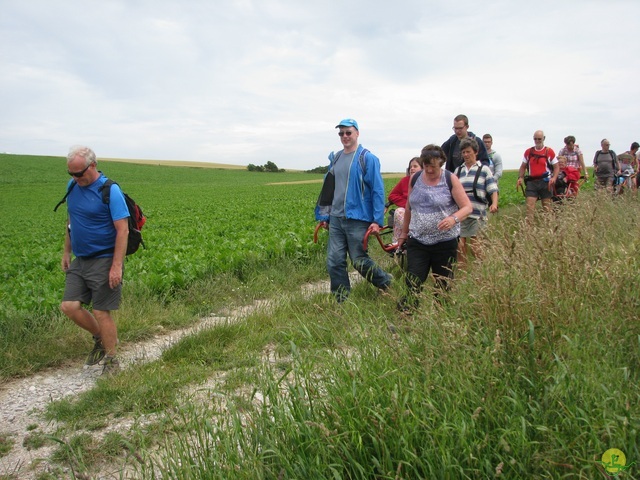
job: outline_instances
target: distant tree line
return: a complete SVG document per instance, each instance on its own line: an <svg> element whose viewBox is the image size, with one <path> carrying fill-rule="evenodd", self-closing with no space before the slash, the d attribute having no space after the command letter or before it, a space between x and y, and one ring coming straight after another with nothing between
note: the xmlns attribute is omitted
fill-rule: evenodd
<svg viewBox="0 0 640 480"><path fill-rule="evenodd" d="M246 167L248 171L257 172L274 172L276 173L281 172L285 172L285 169L279 169L274 162L269 161L263 165L258 165L250 164ZM309 170L305 171L305 173L325 174L328 172L329 166L319 166Z"/></svg>
<svg viewBox="0 0 640 480"><path fill-rule="evenodd" d="M248 171L263 172L272 172L276 173L281 172L285 172L284 168L280 170L274 162L269 161L264 165L259 165L249 164L247 167Z"/></svg>
<svg viewBox="0 0 640 480"><path fill-rule="evenodd" d="M317 173L326 174L328 171L329 167L328 165L326 166L319 166L314 168L310 170L307 170L306 173Z"/></svg>

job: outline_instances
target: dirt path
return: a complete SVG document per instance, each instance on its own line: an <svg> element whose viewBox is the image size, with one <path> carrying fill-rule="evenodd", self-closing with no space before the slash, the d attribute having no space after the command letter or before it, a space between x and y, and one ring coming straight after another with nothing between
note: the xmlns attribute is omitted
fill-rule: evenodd
<svg viewBox="0 0 640 480"><path fill-rule="evenodd" d="M0 478L35 479L40 472L47 471L47 459L57 446L46 446L32 450L23 445L24 440L31 435L31 430L43 434L54 433L57 425L44 420L42 415L48 403L70 396L76 396L94 386L101 373L101 366L83 367L75 365L40 372L32 376L15 380L0 387L0 436L7 436L14 442L11 451L0 459ZM118 357L124 370L131 365L154 361L158 359L163 351L185 337L216 326L240 321L256 311L269 311L273 308L275 299L257 301L250 305L231 311L223 311L218 314L203 318L192 327L173 331L136 344L124 345L119 349ZM328 281L315 284L308 284L301 287L301 294L306 297L316 293L329 292ZM362 278L356 273L350 274L352 283L358 282ZM119 478L117 472L113 475L107 475L99 478Z"/></svg>

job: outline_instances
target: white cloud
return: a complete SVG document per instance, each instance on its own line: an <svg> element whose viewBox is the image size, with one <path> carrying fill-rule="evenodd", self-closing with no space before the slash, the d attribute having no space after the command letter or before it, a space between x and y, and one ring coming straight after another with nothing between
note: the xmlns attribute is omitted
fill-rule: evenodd
<svg viewBox="0 0 640 480"><path fill-rule="evenodd" d="M0 100L4 108L0 128L0 150L22 153L64 155L71 144L89 143L101 157L116 157L197 160L239 164L275 162L279 167L308 169L326 163L327 152L340 146L333 127L343 116L359 119L362 142L381 158L385 171L401 171L425 143L442 143L451 133L452 118L459 113L467 114L475 134L493 133L495 144L510 168L516 168L534 130L544 128L549 146L558 150L565 135L576 135L588 161L605 135L620 152L637 139L634 99L638 98L638 48L632 20L640 14L640 5L633 1L497 2L352 1L307 3L290 0L238 0L230 2L151 0L97 2L29 0L0 0L3 13L0 23Z"/></svg>

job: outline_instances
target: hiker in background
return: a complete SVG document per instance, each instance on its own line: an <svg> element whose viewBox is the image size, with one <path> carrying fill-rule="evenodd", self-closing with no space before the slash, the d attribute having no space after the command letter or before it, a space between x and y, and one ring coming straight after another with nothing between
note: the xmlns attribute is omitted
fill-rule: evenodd
<svg viewBox="0 0 640 480"><path fill-rule="evenodd" d="M460 150L465 163L456 169L455 174L459 179L471 203L473 210L466 219L461 222L460 235L457 253L457 262L462 269L465 265L467 260L468 243L475 258L481 258L481 243L478 236L486 226L487 220L487 207L490 203L489 210L492 214L498 211L498 188L497 183L489 169L478 162L476 157L479 147L477 140L473 138L465 138L460 143Z"/></svg>
<svg viewBox="0 0 640 480"><path fill-rule="evenodd" d="M558 156L562 156L566 158L566 166L577 169L578 171L582 172L582 176L586 179L588 179L588 172L585 165L583 154L576 143L575 145L576 140L574 136L571 135L564 138L564 142L565 146L560 149Z"/></svg>
<svg viewBox="0 0 640 480"><path fill-rule="evenodd" d="M579 190L580 171L576 168L568 165L567 158L559 154L556 159L558 159L559 173L555 186L555 190L553 198L553 202L561 202L564 198L576 196Z"/></svg>
<svg viewBox="0 0 640 480"><path fill-rule="evenodd" d="M458 178L454 175L442 168L446 161L446 157L441 147L431 144L424 147L420 157L424 169L412 186L410 181L403 231L398 239L399 245L407 241L407 261L406 284L409 292L398 301L398 308L404 312L409 312L418 305L417 297L430 272L434 276L438 289L446 289L449 279L453 278L453 262L455 261L461 222L472 212L472 206Z"/></svg>
<svg viewBox="0 0 640 480"><path fill-rule="evenodd" d="M614 177L621 174L616 153L610 149L610 143L606 138L601 141L601 150L599 150L595 153L593 162L595 178L595 189L600 190L605 189L608 193L613 193Z"/></svg>
<svg viewBox="0 0 640 480"><path fill-rule="evenodd" d="M406 176L401 179L391 191L388 197L389 202L397 206L393 215L393 233L392 242L395 243L400 235L404 224L405 209L407 200L409 183L414 174L422 169L419 157L415 157L410 160L409 165L406 171Z"/></svg>
<svg viewBox="0 0 640 480"><path fill-rule="evenodd" d="M460 141L466 137L477 138L473 132L468 131L469 125L467 116L460 114L455 117L452 129L455 133L441 145L446 157L446 169L453 173L463 162L460 152ZM478 155L478 160L484 164L490 167L490 160L484 143L479 142L480 149Z"/></svg>
<svg viewBox="0 0 640 480"><path fill-rule="evenodd" d="M331 292L339 303L346 300L351 289L347 268L347 253L358 272L381 291L385 291L390 287L392 276L381 269L369 256L363 245L363 240L369 228L375 235L384 223L385 198L384 185L380 170L380 163L378 158L358 144L359 130L357 122L353 119L344 119L336 126L343 148L335 154L329 154L330 164L315 211L316 220L329 230L327 261Z"/></svg>
<svg viewBox="0 0 640 480"><path fill-rule="evenodd" d="M86 365L94 365L103 360L103 375L112 375L120 369L116 356L117 328L110 312L118 309L120 304L124 261L128 238L128 221L129 213L124 196L117 184L112 184L109 205L102 201L102 187L107 179L97 168L96 155L89 147L77 146L71 148L67 158L67 169L72 178L67 186L68 190L75 181L75 187L70 190L67 199L68 217L61 266L66 275L64 294L60 310L79 326L93 335L94 347L86 361ZM90 304L94 308L92 313L83 306ZM72 261L72 252L75 257Z"/></svg>
<svg viewBox="0 0 640 480"><path fill-rule="evenodd" d="M625 170L630 173L630 177L629 186L633 191L637 191L638 173L638 158L637 156L640 145L638 142L633 142L630 147L630 149L622 154L618 155L618 159L620 163L620 167L624 174Z"/></svg>
<svg viewBox="0 0 640 480"><path fill-rule="evenodd" d="M483 135L482 139L485 146L491 163L490 165L490 169L497 184L503 172L503 162L500 154L492 149L493 140L491 134L487 133Z"/></svg>
<svg viewBox="0 0 640 480"><path fill-rule="evenodd" d="M524 182L526 187L525 191L527 218L530 222L534 216L536 202L540 199L544 211L550 211L554 187L559 171L558 161L555 157L555 153L551 148L544 146L545 136L543 130L538 130L533 134L534 146L525 150L523 160L520 166L516 188L519 188ZM525 174L528 170L528 175L525 180Z"/></svg>

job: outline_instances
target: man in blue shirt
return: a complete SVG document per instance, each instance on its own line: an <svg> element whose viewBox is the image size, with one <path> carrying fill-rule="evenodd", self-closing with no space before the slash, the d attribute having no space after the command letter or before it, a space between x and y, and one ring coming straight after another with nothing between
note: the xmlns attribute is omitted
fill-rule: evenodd
<svg viewBox="0 0 640 480"><path fill-rule="evenodd" d="M87 146L72 147L67 157L68 173L73 177L68 185L68 219L61 265L66 274L66 279L61 311L78 325L93 335L94 347L86 361L86 365L96 365L103 359L103 375L112 375L120 369L115 355L117 341L117 329L110 312L120 307L123 267L128 241L128 210L124 196L117 184L111 186L109 205L103 202L102 188L107 179L98 169L95 153ZM83 306L93 303L93 313ZM72 261L72 252L75 257Z"/></svg>

